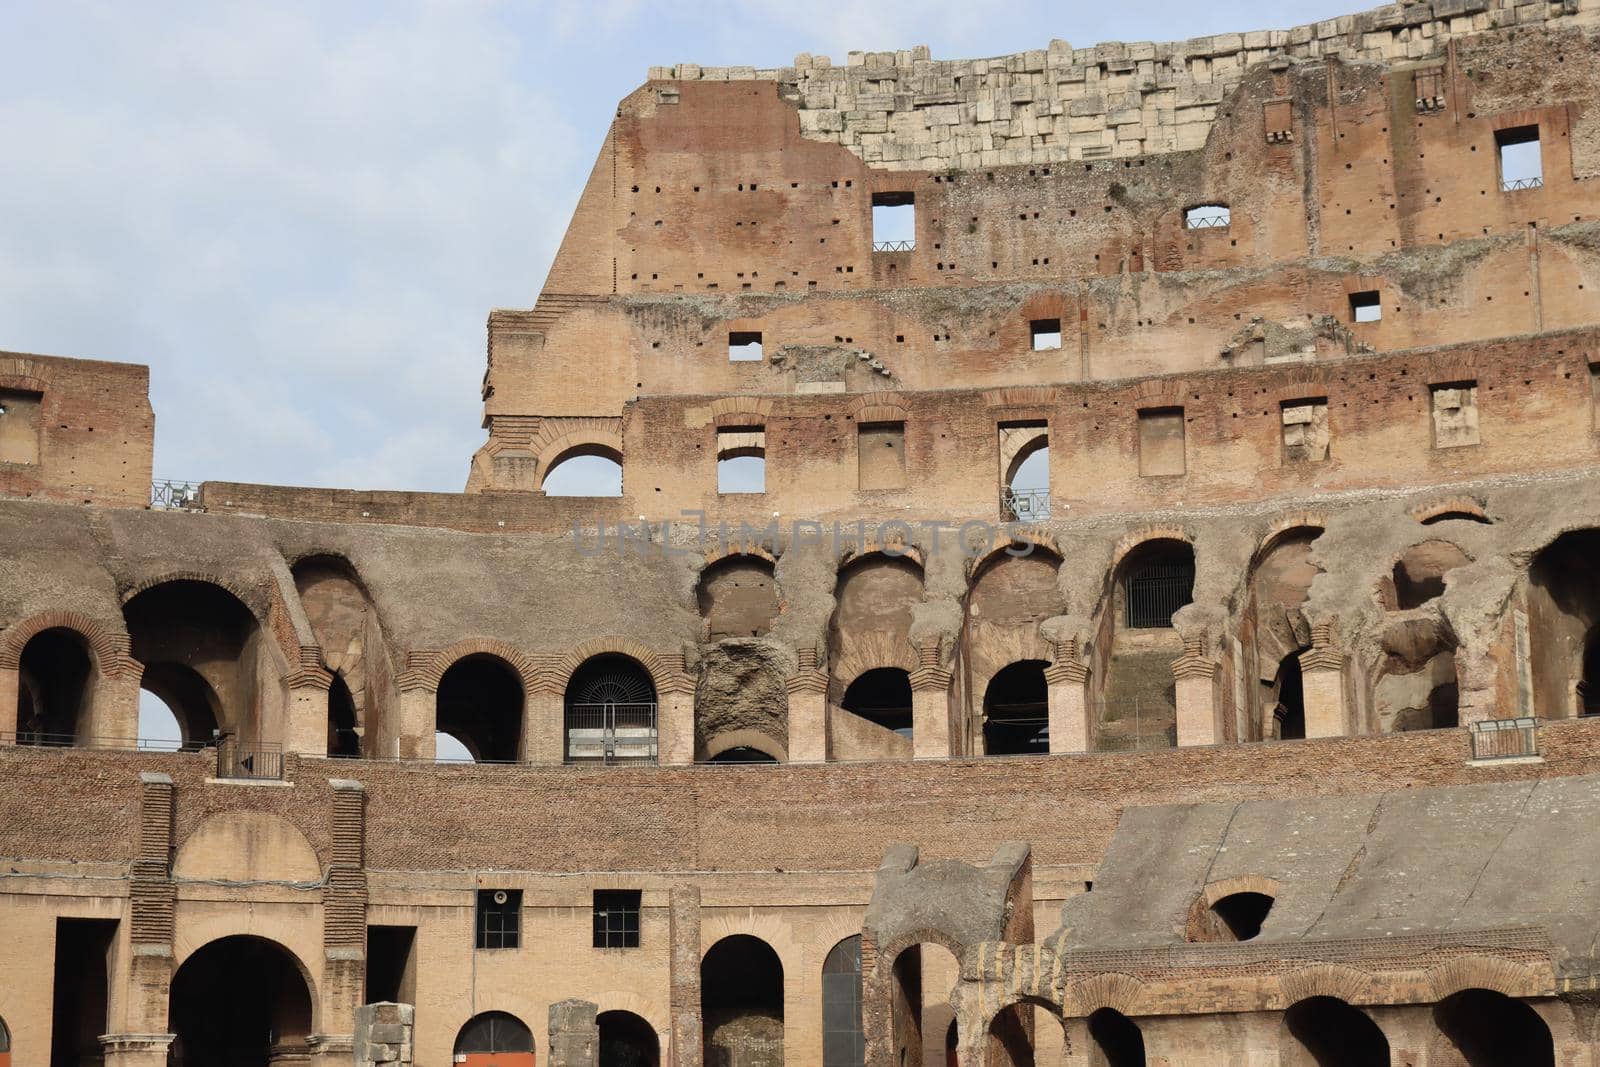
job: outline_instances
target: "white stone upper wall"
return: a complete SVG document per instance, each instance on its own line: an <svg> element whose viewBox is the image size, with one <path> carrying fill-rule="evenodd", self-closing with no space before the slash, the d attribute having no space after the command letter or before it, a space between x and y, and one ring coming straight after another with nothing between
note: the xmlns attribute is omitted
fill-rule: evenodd
<svg viewBox="0 0 1600 1067"><path fill-rule="evenodd" d="M1396 4L1291 29L1226 34L1170 43L1111 43L1076 49L1057 39L1045 49L986 59L933 60L926 46L894 52L850 53L847 67L835 67L827 57L797 56L793 67L766 70L749 67L708 68L690 64L650 68L651 81L770 80L798 107L803 135L844 145L870 165L899 170L934 170L1127 157L1196 149L1204 144L1224 95L1239 84L1248 68L1263 61L1313 60L1323 57L1389 63L1442 58L1447 40L1512 25L1555 23L1592 28L1600 24L1600 0L1427 0ZM670 97L671 86L657 86Z"/></svg>

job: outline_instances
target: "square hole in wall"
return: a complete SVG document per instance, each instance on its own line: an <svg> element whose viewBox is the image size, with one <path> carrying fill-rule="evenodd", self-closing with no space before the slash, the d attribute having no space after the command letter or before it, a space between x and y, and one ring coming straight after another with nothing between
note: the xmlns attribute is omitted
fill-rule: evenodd
<svg viewBox="0 0 1600 1067"><path fill-rule="evenodd" d="M914 194L910 192L878 192L871 196L873 251L878 252L910 251L914 249L916 231Z"/></svg>
<svg viewBox="0 0 1600 1067"><path fill-rule="evenodd" d="M1538 125L1530 125L1495 131L1495 139L1503 191L1542 187L1542 163Z"/></svg>
<svg viewBox="0 0 1600 1067"><path fill-rule="evenodd" d="M1381 321L1382 315L1381 295L1376 289L1349 293L1349 302L1351 321L1358 323Z"/></svg>
<svg viewBox="0 0 1600 1067"><path fill-rule="evenodd" d="M1181 475L1186 472L1184 409L1179 407L1142 410L1138 412L1138 432L1140 476L1166 476Z"/></svg>
<svg viewBox="0 0 1600 1067"><path fill-rule="evenodd" d="M728 333L728 357L730 361L761 361L763 357L762 332L736 331Z"/></svg>
<svg viewBox="0 0 1600 1067"><path fill-rule="evenodd" d="M1030 325L1031 346L1034 351L1052 350L1061 348L1062 332L1060 318L1031 320Z"/></svg>
<svg viewBox="0 0 1600 1067"><path fill-rule="evenodd" d="M901 488L906 485L905 440L904 422L862 424L858 426L858 454L859 488L863 490Z"/></svg>
<svg viewBox="0 0 1600 1067"><path fill-rule="evenodd" d="M0 463L38 464L39 460L42 419L42 393L17 390L0 390Z"/></svg>
<svg viewBox="0 0 1600 1067"><path fill-rule="evenodd" d="M1433 427L1433 443L1436 448L1458 447L1479 444L1480 436L1476 381L1461 381L1430 385L1431 408Z"/></svg>

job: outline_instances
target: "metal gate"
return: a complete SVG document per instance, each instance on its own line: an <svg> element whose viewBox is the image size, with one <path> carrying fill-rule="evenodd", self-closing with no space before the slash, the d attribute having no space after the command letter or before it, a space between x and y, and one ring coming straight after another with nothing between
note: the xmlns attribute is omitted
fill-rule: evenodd
<svg viewBox="0 0 1600 1067"><path fill-rule="evenodd" d="M1148 564L1130 573L1125 583L1127 626L1131 628L1171 628L1173 613L1191 602L1195 572L1193 562Z"/></svg>

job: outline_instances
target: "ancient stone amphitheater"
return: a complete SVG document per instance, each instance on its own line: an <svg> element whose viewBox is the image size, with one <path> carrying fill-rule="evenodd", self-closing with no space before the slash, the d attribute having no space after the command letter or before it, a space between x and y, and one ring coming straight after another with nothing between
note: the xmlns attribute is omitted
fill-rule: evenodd
<svg viewBox="0 0 1600 1067"><path fill-rule="evenodd" d="M535 306L489 314L482 445L460 495L153 482L146 368L21 353L0 365L0 1065L496 1064L505 1067L912 1067L916 1066L1600 1065L1600 0L1432 0L1285 30L947 61L917 49L758 69L659 68L621 103Z"/></svg>

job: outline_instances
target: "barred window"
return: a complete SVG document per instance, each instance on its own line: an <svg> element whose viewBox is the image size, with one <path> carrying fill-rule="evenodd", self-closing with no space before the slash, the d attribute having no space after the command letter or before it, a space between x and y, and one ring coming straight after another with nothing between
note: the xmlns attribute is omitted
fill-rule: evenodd
<svg viewBox="0 0 1600 1067"><path fill-rule="evenodd" d="M594 948L636 948L640 942L640 922L641 892L637 890L596 890L593 895Z"/></svg>
<svg viewBox="0 0 1600 1067"><path fill-rule="evenodd" d="M480 949L514 949L519 947L521 890L479 890L477 896L476 947Z"/></svg>

